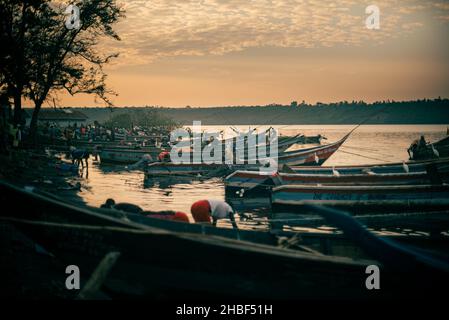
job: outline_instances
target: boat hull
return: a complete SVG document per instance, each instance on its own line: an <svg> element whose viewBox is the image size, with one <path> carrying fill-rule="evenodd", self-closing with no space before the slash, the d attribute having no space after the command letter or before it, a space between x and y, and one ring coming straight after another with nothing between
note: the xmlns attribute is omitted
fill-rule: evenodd
<svg viewBox="0 0 449 320"><path fill-rule="evenodd" d="M272 188L278 185L290 185L294 184L303 185L307 184L314 185L411 185L428 184L445 182L449 180L449 173L447 169L442 167L447 166L449 162L441 162L437 164L417 165L409 166L409 173L405 172L403 166L379 166L352 168L342 167L336 167L325 170L316 170L298 169L302 172L320 172L318 173L278 173L274 175L268 175L258 171L236 171L230 175L225 180L226 194L232 195L243 190L246 197L256 196L261 197L269 196ZM434 174L428 174L431 170L429 166L434 166L435 170ZM351 172L358 172L354 174Z"/></svg>
<svg viewBox="0 0 449 320"><path fill-rule="evenodd" d="M350 200L354 201L381 200L400 200L423 199L442 199L449 198L449 185L433 186L429 185L417 186L360 186L356 187L336 186L300 186L292 185L290 186L284 186L273 188L273 200L279 199L286 200Z"/></svg>
<svg viewBox="0 0 449 320"><path fill-rule="evenodd" d="M145 173L147 177L162 175L173 175L180 174L184 175L193 174L205 174L213 170L222 169L222 173L229 173L229 170L240 170L249 169L256 170L261 167L261 162L268 161L268 158L246 161L241 164L235 162L231 165L221 164L205 164L203 163L191 164L157 163L149 164L145 169ZM286 152L278 155L277 160L278 166L293 166L297 165L310 166L318 166L324 163L331 155L335 153L348 137L348 135L337 142L327 145L299 150Z"/></svg>

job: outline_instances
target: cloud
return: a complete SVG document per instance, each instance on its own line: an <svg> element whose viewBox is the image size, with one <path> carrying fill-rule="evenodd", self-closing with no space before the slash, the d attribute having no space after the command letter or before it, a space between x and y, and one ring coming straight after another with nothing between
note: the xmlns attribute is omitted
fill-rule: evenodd
<svg viewBox="0 0 449 320"><path fill-rule="evenodd" d="M255 47L296 47L301 48L330 47L338 45L360 45L367 42L380 44L389 39L399 37L403 34L410 33L424 25L419 19L419 13L425 10L434 10L437 17L447 16L448 6L445 1L428 1L423 4L414 0L375 0L365 3L355 0L326 1L318 0L167 0L138 1L127 0L122 2L126 12L126 18L118 24L117 29L122 39L121 43L108 42L104 44L109 50L121 52L120 64L136 64L147 63L163 57L186 56L219 55ZM381 9L381 29L376 31L365 29L365 7L374 3Z"/></svg>

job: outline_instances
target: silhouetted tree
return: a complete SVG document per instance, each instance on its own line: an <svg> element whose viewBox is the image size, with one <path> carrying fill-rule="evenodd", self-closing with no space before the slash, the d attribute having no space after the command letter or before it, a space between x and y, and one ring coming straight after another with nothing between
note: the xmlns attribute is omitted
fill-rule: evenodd
<svg viewBox="0 0 449 320"><path fill-rule="evenodd" d="M40 22L38 18L40 8L45 5L46 1L34 0L16 1L4 0L0 0L0 90L6 96L13 99L14 103L14 123L20 123L22 116L22 97L26 88L30 69L29 66L32 62L31 58L32 50L32 39L39 36L36 32L36 24Z"/></svg>
<svg viewBox="0 0 449 320"><path fill-rule="evenodd" d="M33 49L30 80L27 85L27 97L33 101L35 106L30 125L30 137L35 135L37 127L38 114L43 103L54 94L61 90L65 90L72 95L80 93L93 94L111 107L110 95L116 94L106 87L106 75L102 67L118 55L114 53L101 54L98 50L98 43L101 37L106 37L121 40L112 27L124 14L121 8L117 5L115 0L85 0L76 4L80 10L80 28L69 28L65 26L65 22L68 17L64 14L65 7L53 7L47 2L39 8L39 23L36 31L37 37L33 38L31 45Z"/></svg>
<svg viewBox="0 0 449 320"><path fill-rule="evenodd" d="M58 91L64 90L73 95L79 93L94 94L110 106L111 102L107 96L116 94L107 88L105 81L106 75L103 70L103 66L118 55L112 53L100 54L97 46L99 41L103 36L119 40L118 35L113 31L112 26L123 14L123 10L117 5L115 0L89 0L79 1L75 3L80 10L80 26L73 28L66 27L66 21L69 17L65 14L66 6L58 2L53 2L46 0L36 0L12 1L0 0L0 91L14 99L14 107L15 123L20 122L22 114L22 98L27 98L34 102L35 107L33 112L30 128L31 138L36 133L38 114L42 105L48 98L54 98Z"/></svg>

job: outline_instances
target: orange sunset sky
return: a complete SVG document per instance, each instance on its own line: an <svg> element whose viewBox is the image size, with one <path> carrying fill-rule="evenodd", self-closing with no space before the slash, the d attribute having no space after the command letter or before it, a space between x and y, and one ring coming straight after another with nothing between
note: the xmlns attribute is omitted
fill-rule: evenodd
<svg viewBox="0 0 449 320"><path fill-rule="evenodd" d="M162 105L168 107L203 106L252 105L275 103L289 103L294 100L312 103L346 100L360 100L371 101L388 99L403 100L449 96L449 1L383 0L362 1L350 0L154 0L150 1L118 1L126 9L126 17L115 26L121 38L122 42L104 41L100 49L120 53L120 57L106 69L109 75L108 84L120 95L113 99L116 106ZM60 106L97 106L93 98L85 95L71 96L59 94ZM365 25L365 7L373 4L380 8L380 30L368 30Z"/></svg>

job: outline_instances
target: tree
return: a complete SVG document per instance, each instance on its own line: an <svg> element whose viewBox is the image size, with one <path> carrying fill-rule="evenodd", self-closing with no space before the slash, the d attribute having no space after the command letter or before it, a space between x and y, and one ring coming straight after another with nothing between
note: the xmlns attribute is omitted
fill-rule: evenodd
<svg viewBox="0 0 449 320"><path fill-rule="evenodd" d="M14 102L14 123L20 123L22 114L22 98L28 78L29 71L30 55L32 52L31 40L38 35L32 32L37 21L36 16L39 9L45 2L40 0L10 1L6 0L0 0L0 65L0 90L8 99L12 97Z"/></svg>
<svg viewBox="0 0 449 320"><path fill-rule="evenodd" d="M98 52L98 42L103 37L121 40L111 26L124 16L123 10L117 6L115 0L85 0L75 4L80 10L79 20L80 28L69 28L65 24L68 17L64 13L66 8L62 6L54 7L47 1L39 7L37 15L39 22L35 24L34 37L29 45L33 47L33 53L30 57L32 62L30 66L30 76L27 86L26 96L33 101L35 105L30 125L30 136L34 138L36 134L38 115L43 103L61 90L65 90L72 95L80 93L93 94L111 107L112 104L108 97L116 94L106 86L106 75L103 68L111 59L118 56L114 53L103 55Z"/></svg>
<svg viewBox="0 0 449 320"><path fill-rule="evenodd" d="M296 108L298 106L298 102L296 101L292 101L290 105L292 107Z"/></svg>
<svg viewBox="0 0 449 320"><path fill-rule="evenodd" d="M140 126L148 128L155 127L164 127L170 130L174 129L180 125L170 118L165 116L158 111L154 109L148 110L137 110L129 111L125 113L119 113L113 116L107 121L103 124L107 127L114 128L114 127L121 128L129 128L134 125Z"/></svg>

